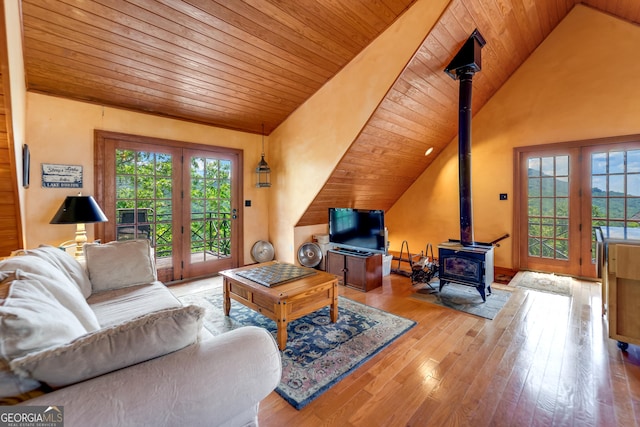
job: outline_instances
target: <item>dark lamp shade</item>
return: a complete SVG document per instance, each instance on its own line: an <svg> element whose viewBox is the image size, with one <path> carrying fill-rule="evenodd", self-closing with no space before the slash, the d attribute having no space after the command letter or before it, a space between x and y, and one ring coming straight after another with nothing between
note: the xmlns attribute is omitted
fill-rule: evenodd
<svg viewBox="0 0 640 427"><path fill-rule="evenodd" d="M90 196L68 196L63 203L53 218L50 222L52 224L79 224L86 223L107 222L108 220L106 216L102 211L95 200Z"/></svg>

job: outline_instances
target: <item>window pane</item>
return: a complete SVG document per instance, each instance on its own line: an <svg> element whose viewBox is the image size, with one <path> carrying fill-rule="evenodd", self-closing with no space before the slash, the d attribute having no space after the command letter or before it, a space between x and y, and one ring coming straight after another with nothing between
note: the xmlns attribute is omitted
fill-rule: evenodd
<svg viewBox="0 0 640 427"><path fill-rule="evenodd" d="M556 209L555 216L565 218L569 216L569 199L567 198L556 198Z"/></svg>
<svg viewBox="0 0 640 427"><path fill-rule="evenodd" d="M568 241L566 240L556 240L556 248L555 255L556 259L567 260L568 260Z"/></svg>
<svg viewBox="0 0 640 427"><path fill-rule="evenodd" d="M154 177L145 176L138 176L137 183L137 189L136 198L141 199L149 199L154 197L155 184L153 178Z"/></svg>
<svg viewBox="0 0 640 427"><path fill-rule="evenodd" d="M533 238L529 238L529 255L532 256L541 256L541 246L540 239Z"/></svg>
<svg viewBox="0 0 640 427"><path fill-rule="evenodd" d="M193 177L191 181L191 198L193 198L200 199L205 197L205 180L201 178L197 177Z"/></svg>
<svg viewBox="0 0 640 427"><path fill-rule="evenodd" d="M545 157L541 159L541 168L542 176L554 176L555 174L555 166L554 157Z"/></svg>
<svg viewBox="0 0 640 427"><path fill-rule="evenodd" d="M205 174L206 178L210 179L214 179L218 176L219 172L219 161L215 159L207 159L206 162L206 170Z"/></svg>
<svg viewBox="0 0 640 427"><path fill-rule="evenodd" d="M593 153L592 156L592 174L603 174L607 173L607 153Z"/></svg>
<svg viewBox="0 0 640 427"><path fill-rule="evenodd" d="M640 198L627 198L627 214L626 218L636 222L636 224L629 224L629 226L640 226Z"/></svg>
<svg viewBox="0 0 640 427"><path fill-rule="evenodd" d="M607 191L607 181L606 176L592 176L591 182L592 190L592 196L605 196Z"/></svg>
<svg viewBox="0 0 640 427"><path fill-rule="evenodd" d="M137 152L137 160L136 164L137 168L136 173L139 175L153 175L154 173L155 164L154 163L155 157L153 153L145 152Z"/></svg>
<svg viewBox="0 0 640 427"><path fill-rule="evenodd" d="M133 176L116 176L116 199L130 199L134 197L134 192L135 180Z"/></svg>
<svg viewBox="0 0 640 427"><path fill-rule="evenodd" d="M559 238L568 238L569 233L568 224L568 220L564 219L566 220L558 220L556 224L556 236Z"/></svg>
<svg viewBox="0 0 640 427"><path fill-rule="evenodd" d="M616 152L609 152L609 168L608 173L612 174L619 173L625 173L625 166L624 162L625 152L621 151Z"/></svg>
<svg viewBox="0 0 640 427"><path fill-rule="evenodd" d="M554 258L555 251L554 242L556 242L552 239L543 239L542 242L542 257L549 258Z"/></svg>
<svg viewBox="0 0 640 427"><path fill-rule="evenodd" d="M542 190L541 188L542 196L545 197L552 197L554 196L555 184L555 179L554 177L550 177L548 178L542 178L541 180L541 184Z"/></svg>
<svg viewBox="0 0 640 427"><path fill-rule="evenodd" d="M135 152L130 150L116 150L116 154L115 158L116 164L116 174L133 174L135 171Z"/></svg>
<svg viewBox="0 0 640 427"><path fill-rule="evenodd" d="M627 152L627 173L635 173L640 172L640 150L631 150Z"/></svg>
<svg viewBox="0 0 640 427"><path fill-rule="evenodd" d="M197 157L193 157L191 160L190 175L192 178L195 177L203 177L204 175L204 160L201 158Z"/></svg>
<svg viewBox="0 0 640 427"><path fill-rule="evenodd" d="M640 196L640 174L631 174L627 175L627 195L630 196Z"/></svg>
<svg viewBox="0 0 640 427"><path fill-rule="evenodd" d="M540 195L540 179L534 178L530 178L528 181L528 196L531 197L539 197Z"/></svg>
<svg viewBox="0 0 640 427"><path fill-rule="evenodd" d="M157 180L156 187L156 193L155 197L159 199L170 199L172 196L172 182L171 178L162 178Z"/></svg>
<svg viewBox="0 0 640 427"><path fill-rule="evenodd" d="M542 216L553 216L555 211L555 199L553 198L543 198L541 199L542 205Z"/></svg>
<svg viewBox="0 0 640 427"><path fill-rule="evenodd" d="M558 197L568 197L569 195L568 181L568 177L561 177L556 179L556 191L555 195Z"/></svg>
<svg viewBox="0 0 640 427"><path fill-rule="evenodd" d="M557 156L556 159L556 171L555 175L558 176L568 176L569 174L569 157L567 156Z"/></svg>
<svg viewBox="0 0 640 427"><path fill-rule="evenodd" d="M624 196L625 194L624 183L625 185L624 179L624 175L609 175L609 196Z"/></svg>
<svg viewBox="0 0 640 427"><path fill-rule="evenodd" d="M541 232L541 223L539 219L534 218L530 218L529 221L529 230L528 232L529 236L535 237L539 237Z"/></svg>
<svg viewBox="0 0 640 427"><path fill-rule="evenodd" d="M539 177L541 176L540 171L540 159L538 158L531 158L529 159L528 160L528 176L533 177Z"/></svg>
<svg viewBox="0 0 640 427"><path fill-rule="evenodd" d="M553 238L555 234L555 230L554 223L553 221L545 221L542 226L542 237Z"/></svg>
<svg viewBox="0 0 640 427"><path fill-rule="evenodd" d="M624 208L625 200L624 198L609 198L609 208L608 215L610 219L625 219L624 214L625 212Z"/></svg>
<svg viewBox="0 0 640 427"><path fill-rule="evenodd" d="M607 208L607 198L592 198L592 218L606 218Z"/></svg>

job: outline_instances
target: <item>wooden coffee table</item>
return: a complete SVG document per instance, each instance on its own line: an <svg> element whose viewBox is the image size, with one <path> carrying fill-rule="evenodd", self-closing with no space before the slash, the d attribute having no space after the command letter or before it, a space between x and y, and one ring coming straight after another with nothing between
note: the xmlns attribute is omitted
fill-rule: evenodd
<svg viewBox="0 0 640 427"><path fill-rule="evenodd" d="M263 285L236 274L240 271L278 263L273 261L266 263L256 264L234 269L226 270L219 273L223 278L223 306L225 315L229 316L231 305L231 299L235 300L249 308L262 314L276 322L277 328L277 342L280 350L286 349L288 323L313 312L325 306L330 306L330 313L331 321L335 323L338 317L338 276L321 271L314 272L315 274L270 287Z"/></svg>

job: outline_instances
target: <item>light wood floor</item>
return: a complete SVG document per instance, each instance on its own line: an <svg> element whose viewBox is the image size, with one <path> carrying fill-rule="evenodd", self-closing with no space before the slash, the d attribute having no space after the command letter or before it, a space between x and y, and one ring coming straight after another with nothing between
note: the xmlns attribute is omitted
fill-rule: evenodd
<svg viewBox="0 0 640 427"><path fill-rule="evenodd" d="M299 412L274 392L261 403L259 417L260 427L283 426L609 426L640 426L640 347L630 345L627 354L618 350L616 341L608 339L605 322L601 316L600 284L572 279L572 297L515 289L508 303L494 320L487 320L409 298L414 289L407 277L393 274L385 277L383 287L364 293L340 286L340 294L375 307L415 320L418 325ZM170 287L179 294L202 290L211 280Z"/></svg>

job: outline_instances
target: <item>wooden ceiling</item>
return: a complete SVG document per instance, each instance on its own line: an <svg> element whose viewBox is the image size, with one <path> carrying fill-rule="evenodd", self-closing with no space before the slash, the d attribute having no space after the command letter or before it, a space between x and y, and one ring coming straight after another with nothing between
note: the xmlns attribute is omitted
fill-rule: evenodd
<svg viewBox="0 0 640 427"><path fill-rule="evenodd" d="M416 0L183 0L22 0L25 69L28 90L52 95L254 133L269 133L398 18ZM473 80L473 111L477 112L563 18L579 0L452 0L433 30L351 146L297 225L324 224L329 205L388 210L445 146L456 136L458 84L441 71L476 27L488 42L482 51L483 69ZM584 4L635 23L640 22L640 2L636 0L585 0ZM427 147L435 147L430 157L423 156Z"/></svg>
<svg viewBox="0 0 640 427"><path fill-rule="evenodd" d="M263 123L268 134L379 35L416 0L354 0L342 1L306 0L22 0L25 62L28 90L240 130L261 133Z"/></svg>

